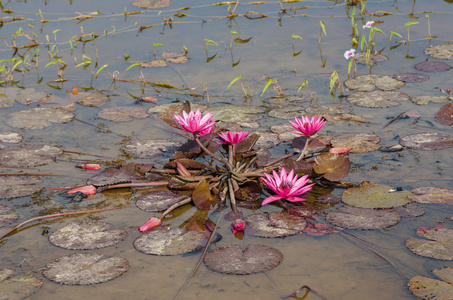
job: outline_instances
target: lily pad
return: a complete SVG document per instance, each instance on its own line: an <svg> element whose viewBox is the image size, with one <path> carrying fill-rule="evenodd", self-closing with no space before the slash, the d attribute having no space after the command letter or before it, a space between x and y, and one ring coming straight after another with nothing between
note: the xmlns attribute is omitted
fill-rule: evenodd
<svg viewBox="0 0 453 300"><path fill-rule="evenodd" d="M410 196L411 200L421 203L437 203L448 204L453 205L453 190L448 189L444 188L434 187L418 187L420 188L415 188L410 191L415 195Z"/></svg>
<svg viewBox="0 0 453 300"><path fill-rule="evenodd" d="M99 253L75 253L73 254L61 257L54 261L47 264L46 268L43 272L44 277L57 283L71 285L87 285L101 283L111 280L125 273L130 267L128 262L125 258L115 257L106 258L101 260L104 255Z"/></svg>
<svg viewBox="0 0 453 300"><path fill-rule="evenodd" d="M420 298L425 299L448 300L453 299L453 267L446 267L431 271L443 280L439 280L428 277L423 277L418 275L413 277L409 279L407 285L414 295Z"/></svg>
<svg viewBox="0 0 453 300"><path fill-rule="evenodd" d="M403 206L411 202L410 196L414 194L409 191L399 191L391 192L391 187L386 185L365 182L359 187L354 187L344 191L342 195L342 201L349 205L364 208L389 208Z"/></svg>
<svg viewBox="0 0 453 300"><path fill-rule="evenodd" d="M41 129L52 125L52 123L66 123L71 121L76 115L65 110L57 108L31 108L33 109L20 111L9 114L5 120L5 123L10 126L23 129Z"/></svg>
<svg viewBox="0 0 453 300"><path fill-rule="evenodd" d="M57 147L45 145L23 145L19 148L12 148L4 149L0 150L0 161L9 166L20 167L33 167L48 164L54 161L53 157L57 157L63 153L63 151Z"/></svg>
<svg viewBox="0 0 453 300"><path fill-rule="evenodd" d="M424 207L418 204L414 203L410 203L402 207L397 207L393 209L398 212L402 217L416 217L421 216L425 214L425 210Z"/></svg>
<svg viewBox="0 0 453 300"><path fill-rule="evenodd" d="M338 181L346 177L349 173L351 163L350 162L348 157L341 155L330 153L323 153L315 158L315 163L313 166L314 170L317 174L321 174L326 179L332 181Z"/></svg>
<svg viewBox="0 0 453 300"><path fill-rule="evenodd" d="M166 189L167 190L156 190L145 194L139 197L136 202L136 206L142 210L147 211L162 211L167 209L173 205L190 196L188 195L183 195L183 194Z"/></svg>
<svg viewBox="0 0 453 300"><path fill-rule="evenodd" d="M202 250L206 246L208 239L207 235L198 231L187 231L182 228L175 228L168 230L165 228L160 228L153 231L149 231L137 238L134 242L134 246L137 250L146 254L159 255L178 255Z"/></svg>
<svg viewBox="0 0 453 300"><path fill-rule="evenodd" d="M154 9L167 7L171 4L171 0L137 0L135 1L131 4L140 8Z"/></svg>
<svg viewBox="0 0 453 300"><path fill-rule="evenodd" d="M87 181L87 185L102 186L124 183L139 182L145 178L142 175L136 172L134 163L123 163L122 167L116 168L110 168L103 172L88 179Z"/></svg>
<svg viewBox="0 0 453 300"><path fill-rule="evenodd" d="M354 89L363 92L369 92L374 91L376 87L382 90L388 91L397 89L402 87L406 84L402 81L395 79L390 76L384 75L362 75L346 80L344 83L346 87L350 89Z"/></svg>
<svg viewBox="0 0 453 300"><path fill-rule="evenodd" d="M302 233L305 228L307 224L305 218L293 215L288 213L282 212L271 212L267 215L261 213L253 214L248 216L244 219L246 223L245 233L254 236L270 238L281 237L293 235Z"/></svg>
<svg viewBox="0 0 453 300"><path fill-rule="evenodd" d="M272 132L278 134L278 139L281 141L290 141L294 139L295 138L300 137L300 135L296 133L290 132L295 130L293 126L292 126L288 123L283 123L285 124L279 124L271 126L270 129Z"/></svg>
<svg viewBox="0 0 453 300"><path fill-rule="evenodd" d="M91 94L90 94L81 99L77 101L78 104L90 107L100 107L106 103L108 103L110 100L108 96L103 94L99 92Z"/></svg>
<svg viewBox="0 0 453 300"><path fill-rule="evenodd" d="M35 89L31 88L27 88L16 95L15 100L21 103L21 104L28 105L35 102L40 102L43 97L47 96L48 95L44 92L36 92Z"/></svg>
<svg viewBox="0 0 453 300"><path fill-rule="evenodd" d="M73 222L68 224L64 227L56 231L49 235L49 242L56 246L67 249L74 250L87 250L105 248L116 244L123 240L127 236L127 232L123 230L109 230L113 225L109 223L103 222L77 223Z"/></svg>
<svg viewBox="0 0 453 300"><path fill-rule="evenodd" d="M392 107L397 106L401 104L400 102L409 100L409 96L404 93L392 91L385 91L375 90L377 91L365 92L356 92L348 95L346 99L351 103L359 106L373 108L379 108Z"/></svg>
<svg viewBox="0 0 453 300"><path fill-rule="evenodd" d="M381 140L379 136L373 134L363 133L348 133L350 134L345 134L334 137L331 141L332 146L337 147L347 147L351 148L350 153L364 153L374 151L380 148L380 145L376 144Z"/></svg>
<svg viewBox="0 0 453 300"><path fill-rule="evenodd" d="M176 114L180 115L184 109L187 113L191 110L195 111L199 109L204 115L204 112L207 107L204 105L197 103L191 103L187 102L181 102L167 103L155 106L148 109L147 112L149 114L158 113L160 118L170 125L177 125L176 120L175 122L174 115Z"/></svg>
<svg viewBox="0 0 453 300"><path fill-rule="evenodd" d="M0 299L17 300L25 298L36 292L42 285L42 281L34 277L29 273L17 277L9 278L14 271L10 269L2 268L4 269L0 269Z"/></svg>
<svg viewBox="0 0 453 300"><path fill-rule="evenodd" d="M448 101L448 99L446 96L436 95L424 95L420 96L416 96L411 98L411 101L419 105L425 105L429 103L430 102L434 103L438 103Z"/></svg>
<svg viewBox="0 0 453 300"><path fill-rule="evenodd" d="M326 220L333 225L351 229L369 230L386 228L396 224L400 221L401 217L398 213L390 209L379 209L361 208L345 205L338 208L338 211L331 211L326 216Z"/></svg>
<svg viewBox="0 0 453 300"><path fill-rule="evenodd" d="M41 187L31 186L40 183L42 182L38 177L34 177L4 176L0 176L0 198L15 198L28 196L37 192L43 188Z"/></svg>
<svg viewBox="0 0 453 300"><path fill-rule="evenodd" d="M441 133L425 132L423 133L418 133L406 136L400 139L399 142L402 146L418 150L439 150L448 148L453 147L453 137L450 135Z"/></svg>
<svg viewBox="0 0 453 300"><path fill-rule="evenodd" d="M132 117L141 119L145 118L149 116L146 112L146 108L144 107L117 106L115 107L102 109L102 110L98 112L98 116L103 119L107 120L116 121L130 121Z"/></svg>
<svg viewBox="0 0 453 300"><path fill-rule="evenodd" d="M13 209L5 205L0 205L0 228L11 224L10 220L11 221L17 220L19 217L20 216L16 213L9 212ZM0 294L1 296L1 292Z"/></svg>
<svg viewBox="0 0 453 300"><path fill-rule="evenodd" d="M186 56L185 54L177 55L176 54L172 57L164 58L160 59L156 59L148 62L143 62L141 63L141 67L165 67L167 66L167 62L176 63L186 63L188 60L187 54Z"/></svg>
<svg viewBox="0 0 453 300"><path fill-rule="evenodd" d="M436 120L443 124L448 125L453 125L453 103L448 103L440 108L438 112L436 114Z"/></svg>
<svg viewBox="0 0 453 300"><path fill-rule="evenodd" d="M312 115L332 115L345 114L349 113L353 110L352 109L349 105L343 104L331 103L327 103L329 104L318 104L312 105L304 110L306 113Z"/></svg>
<svg viewBox="0 0 453 300"><path fill-rule="evenodd" d="M448 71L453 68L453 67L443 62L431 61L426 61L418 63L413 67L416 69L420 71L429 72L433 72L437 71L444 72Z"/></svg>
<svg viewBox="0 0 453 300"><path fill-rule="evenodd" d="M220 273L240 275L255 274L253 273L265 272L271 270L280 264L283 258L283 254L278 250L268 246L251 244L243 251L239 245L227 245L211 251L205 256L204 261L206 265L209 269Z"/></svg>
<svg viewBox="0 0 453 300"><path fill-rule="evenodd" d="M384 61L389 59L387 56L378 52L374 53L370 53L369 58L369 62L372 66L376 62ZM353 58L356 62L362 64L367 65L366 53L356 53Z"/></svg>
<svg viewBox="0 0 453 300"><path fill-rule="evenodd" d="M16 144L21 142L23 137L19 133L11 132L4 132L0 133L0 142L7 143L11 143Z"/></svg>
<svg viewBox="0 0 453 300"><path fill-rule="evenodd" d="M0 108L6 108L11 107L13 106L15 101L14 99L18 92L21 91L19 88L11 87L9 87L5 89L2 89L2 91L0 91Z"/></svg>
<svg viewBox="0 0 453 300"><path fill-rule="evenodd" d="M298 106L290 106L288 107L274 108L268 112L268 116L276 118L287 119L301 118L300 117L301 115L305 115L305 111L302 107Z"/></svg>
<svg viewBox="0 0 453 300"><path fill-rule="evenodd" d="M341 197L340 195L332 194L327 194L325 195L319 196L316 200L317 202L325 204L329 203L330 204L335 204L340 202L341 201Z"/></svg>
<svg viewBox="0 0 453 300"><path fill-rule="evenodd" d="M327 234L331 234L340 232L344 230L343 228L326 224L324 223L316 223L312 224L310 222L308 227L303 231L308 235L313 236L323 236Z"/></svg>
<svg viewBox="0 0 453 300"><path fill-rule="evenodd" d="M164 140L148 140L143 142L137 141L139 142L131 142L127 144L123 147L123 151L135 157L140 158L152 158L163 155L168 154L173 154L177 148L181 146L181 142Z"/></svg>
<svg viewBox="0 0 453 300"><path fill-rule="evenodd" d="M424 53L433 57L441 59L450 59L453 55L453 44L440 44L442 45L431 46L425 49L424 48Z"/></svg>
<svg viewBox="0 0 453 300"><path fill-rule="evenodd" d="M255 144L256 149L257 148L261 148L268 149L273 147L279 144L280 140L278 139L278 135L268 131L261 131L256 133L259 134L259 137Z"/></svg>
<svg viewBox="0 0 453 300"><path fill-rule="evenodd" d="M393 78L399 80L406 82L416 83L417 82L423 82L429 80L430 77L428 75L420 73L399 73L401 74L394 75Z"/></svg>
<svg viewBox="0 0 453 300"><path fill-rule="evenodd" d="M255 115L263 112L261 109L255 106L241 105L223 105L219 106L213 107L206 109L205 113L210 113L213 115L213 119L217 121L230 122L230 123L239 122L250 121L255 120L263 117L260 115Z"/></svg>
<svg viewBox="0 0 453 300"><path fill-rule="evenodd" d="M453 229L440 227L438 226L434 228L426 228L422 227L417 229L417 235L426 238L424 239L409 238L406 242L406 247L413 252L418 255L431 258L442 260L453 260Z"/></svg>

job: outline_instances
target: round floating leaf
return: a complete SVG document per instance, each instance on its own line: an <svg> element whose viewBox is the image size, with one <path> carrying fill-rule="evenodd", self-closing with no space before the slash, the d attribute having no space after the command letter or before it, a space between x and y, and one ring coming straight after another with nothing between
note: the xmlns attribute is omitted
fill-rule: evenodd
<svg viewBox="0 0 453 300"><path fill-rule="evenodd" d="M453 44L440 44L442 45L431 46L425 49L424 48L424 53L433 57L441 59L450 59L453 55Z"/></svg>
<svg viewBox="0 0 453 300"><path fill-rule="evenodd" d="M281 141L290 141L294 139L295 138L300 137L300 135L296 133L293 133L295 128L288 123L284 123L286 124L279 124L271 126L270 129L272 132L278 134L278 139Z"/></svg>
<svg viewBox="0 0 453 300"><path fill-rule="evenodd" d="M102 110L98 112L98 116L103 119L107 120L116 121L130 121L132 116L133 117L141 119L145 118L149 116L146 112L146 108L144 107L117 106L115 107L102 109Z"/></svg>
<svg viewBox="0 0 453 300"><path fill-rule="evenodd" d="M413 277L409 279L407 285L414 295L420 298L425 299L448 300L453 299L453 268L447 267L433 270L432 272L445 281L443 281L427 277L423 277L418 275Z"/></svg>
<svg viewBox="0 0 453 300"><path fill-rule="evenodd" d="M206 109L204 113L210 113L213 115L213 119L217 121L221 121L229 123L250 121L263 117L255 114L263 112L259 107L243 105L244 106L236 105L222 105L220 106L213 107Z"/></svg>
<svg viewBox="0 0 453 300"><path fill-rule="evenodd" d="M288 236L302 233L305 228L307 224L305 218L283 212L272 212L267 215L259 213L250 215L245 218L246 224L245 233L254 236L270 238Z"/></svg>
<svg viewBox="0 0 453 300"><path fill-rule="evenodd" d="M73 250L87 250L105 248L117 244L127 236L127 232L123 230L108 230L114 225L104 222L77 223L73 222L58 230L49 235L49 241L54 245L63 248Z"/></svg>
<svg viewBox="0 0 453 300"><path fill-rule="evenodd" d="M145 178L137 172L136 173L135 164L131 162L132 163L123 163L122 167L116 168L110 168L103 172L88 179L87 181L87 185L102 186L124 183L139 182Z"/></svg>
<svg viewBox="0 0 453 300"><path fill-rule="evenodd" d="M126 153L138 158L153 158L157 156L168 154L173 154L177 148L181 146L181 143L179 142L164 140L148 140L143 142L132 142L125 145L123 149Z"/></svg>
<svg viewBox="0 0 453 300"><path fill-rule="evenodd" d="M168 230L164 228L159 228L157 230L146 232L134 241L134 246L137 250L146 254L161 255L178 255L202 250L206 246L208 239L207 235L198 231L187 231L182 228L175 228Z"/></svg>
<svg viewBox="0 0 453 300"><path fill-rule="evenodd" d="M288 119L300 118L302 116L300 115L305 115L305 113L304 109L300 106L289 106L291 107L287 107L275 108L273 109L268 112L268 116L275 118Z"/></svg>
<svg viewBox="0 0 453 300"><path fill-rule="evenodd" d="M2 268L4 269L0 269L0 299L17 300L25 298L36 292L42 285L42 281L34 277L29 273L24 275L8 279L7 279L14 271L10 269Z"/></svg>
<svg viewBox="0 0 453 300"><path fill-rule="evenodd" d="M429 80L430 77L428 75L419 73L399 73L401 74L394 75L393 78L399 80L407 82L415 83L416 82L423 82Z"/></svg>
<svg viewBox="0 0 453 300"><path fill-rule="evenodd" d="M5 108L12 107L14 104L14 99L18 92L21 91L19 88L11 87L7 87L9 88L5 88L0 91L0 108Z"/></svg>
<svg viewBox="0 0 453 300"><path fill-rule="evenodd" d="M420 71L429 72L433 72L438 71L443 72L448 71L453 68L453 67L443 62L431 61L424 61L426 62L421 62L416 64L414 67L416 69Z"/></svg>
<svg viewBox="0 0 453 300"><path fill-rule="evenodd" d="M341 197L343 202L356 207L367 208L389 208L402 206L411 202L410 196L413 195L410 191L390 192L391 188L390 186L365 182L359 187L354 187L344 191Z"/></svg>
<svg viewBox="0 0 453 300"><path fill-rule="evenodd" d="M209 186L205 178L203 178L197 185L192 194L192 199L194 203L198 209L208 210L212 208L216 204L218 199L216 196L212 196L210 190Z"/></svg>
<svg viewBox="0 0 453 300"><path fill-rule="evenodd" d="M425 214L425 210L424 207L418 204L414 203L410 203L405 206L401 207L396 207L394 210L398 212L402 217L416 217L421 216Z"/></svg>
<svg viewBox="0 0 453 300"><path fill-rule="evenodd" d="M167 7L171 4L171 0L137 0L135 1L131 4L140 8L154 9Z"/></svg>
<svg viewBox="0 0 453 300"><path fill-rule="evenodd" d="M15 112L8 115L5 121L6 124L13 127L24 129L41 129L49 126L53 123L66 123L72 120L76 115L65 110L57 108L31 108L33 109Z"/></svg>
<svg viewBox="0 0 453 300"><path fill-rule="evenodd" d="M256 140L255 147L257 148L261 148L268 149L273 147L279 144L280 140L278 139L278 135L268 131L260 131L259 133L258 131L259 137L257 141Z"/></svg>
<svg viewBox="0 0 453 300"><path fill-rule="evenodd" d="M390 76L384 75L362 75L346 80L343 84L350 89L355 89L362 92L369 92L374 91L376 87L382 90L388 91L400 88L406 84L402 81L395 79Z"/></svg>
<svg viewBox="0 0 453 300"><path fill-rule="evenodd" d="M125 258L115 257L106 258L101 260L104 254L96 253L76 253L61 257L54 261L47 264L47 269L43 271L43 275L48 279L57 283L71 285L87 285L101 283L111 280L125 273L130 267L128 262Z"/></svg>
<svg viewBox="0 0 453 300"><path fill-rule="evenodd" d="M310 222L308 227L303 231L308 235L313 236L322 236L326 234L330 234L337 233L343 231L343 228L329 225L324 223L318 223L310 224Z"/></svg>
<svg viewBox="0 0 453 300"><path fill-rule="evenodd" d="M421 239L411 238L406 241L406 247L410 250L416 254L421 256L428 257L441 260L453 260L453 229L447 228L438 227L432 228L426 228L422 227L417 230L417 234L422 237L427 239Z"/></svg>
<svg viewBox="0 0 453 300"><path fill-rule="evenodd" d="M350 166L350 162L348 157L341 155L330 153L323 153L315 158L315 163L313 167L315 172L322 175L325 179L332 181L338 181L342 179L349 174Z"/></svg>
<svg viewBox="0 0 453 300"><path fill-rule="evenodd" d="M21 167L33 167L43 165L50 163L54 161L54 159L50 157L55 157L60 155L64 152L57 147L45 145L22 145L21 148L14 148L4 149L0 150L0 161L7 162L8 166Z"/></svg>
<svg viewBox="0 0 453 300"><path fill-rule="evenodd" d="M438 95L423 95L421 96L416 96L412 98L411 97L411 101L419 105L425 105L429 103L430 102L434 103L438 103L448 101L448 98L444 96Z"/></svg>
<svg viewBox="0 0 453 300"><path fill-rule="evenodd" d="M323 195L318 197L316 200L317 202L325 204L328 203L333 204L338 203L341 201L341 197L340 195L332 194L326 194L328 195Z"/></svg>
<svg viewBox="0 0 453 300"><path fill-rule="evenodd" d="M21 142L23 137L19 134L14 132L4 132L0 133L0 142L7 143L12 143L16 144Z"/></svg>
<svg viewBox="0 0 453 300"><path fill-rule="evenodd" d="M76 102L78 103L85 106L92 107L99 107L110 101L109 97L99 92L98 93L90 94L79 100Z"/></svg>
<svg viewBox="0 0 453 300"><path fill-rule="evenodd" d="M369 58L369 64L373 66L375 62L385 61L390 59L388 57L378 52L374 53L370 53ZM368 65L366 57L366 53L356 53L353 58L356 62L361 64Z"/></svg>
<svg viewBox="0 0 453 300"><path fill-rule="evenodd" d="M453 191L448 189L435 187L419 187L414 189L410 191L416 195L410 196L411 200L421 203L437 203L448 204L453 205Z"/></svg>
<svg viewBox="0 0 453 300"><path fill-rule="evenodd" d="M343 104L330 103L328 104L324 104L318 105L320 104L313 105L305 109L305 113L312 115L332 115L345 114L349 113L353 110L352 109L349 105Z"/></svg>
<svg viewBox="0 0 453 300"><path fill-rule="evenodd" d="M453 147L453 139L451 135L440 133L425 132L423 133L419 133L406 136L400 139L399 142L402 146L418 150L439 150L448 148Z"/></svg>
<svg viewBox="0 0 453 300"><path fill-rule="evenodd" d="M367 152L374 151L380 148L380 145L376 144L381 140L379 136L373 134L363 133L348 133L350 134L345 134L334 137L331 141L332 146L337 147L347 147L351 148L350 153L363 153Z"/></svg>
<svg viewBox="0 0 453 300"><path fill-rule="evenodd" d="M287 212L292 215L294 215L300 217L309 217L313 216L316 212L316 211L312 204L305 202L299 202L297 203L288 203L287 206ZM296 218L295 220L297 225L297 223L300 220Z"/></svg>
<svg viewBox="0 0 453 300"><path fill-rule="evenodd" d="M435 117L436 117L436 120L443 124L448 125L453 125L453 103L448 103L440 108Z"/></svg>
<svg viewBox="0 0 453 300"><path fill-rule="evenodd" d="M409 95L400 92L390 91L385 91L375 90L377 91L365 92L359 92L353 93L347 96L347 101L353 104L364 107L375 108L379 108L392 107L397 106L401 104L400 102L409 100Z"/></svg>
<svg viewBox="0 0 453 300"><path fill-rule="evenodd" d="M167 189L168 190L155 190L149 193L143 194L145 195L140 196L136 202L136 206L141 209L145 211L162 211L167 209L173 205L188 197L188 195L183 195L180 193L172 191Z"/></svg>
<svg viewBox="0 0 453 300"><path fill-rule="evenodd" d="M211 251L205 256L204 261L206 265L210 270L222 273L240 275L255 274L253 273L264 272L271 270L280 264L283 258L283 254L278 250L268 246L251 244L243 251L239 245L230 245L218 248Z"/></svg>
<svg viewBox="0 0 453 300"><path fill-rule="evenodd" d="M28 105L35 102L40 102L42 98L43 98L48 95L44 92L35 92L35 89L31 88L27 88L19 93L20 94L16 95L15 100L21 103L21 104Z"/></svg>
<svg viewBox="0 0 453 300"><path fill-rule="evenodd" d="M42 182L38 177L30 177L8 176L0 176L0 198L14 198L28 196L37 192L41 190L42 187L30 186Z"/></svg>
<svg viewBox="0 0 453 300"><path fill-rule="evenodd" d="M326 216L326 220L330 223L345 228L367 230L387 228L396 224L400 221L401 217L398 213L391 209L379 209L359 208L345 205L337 209L340 211L331 211Z"/></svg>
<svg viewBox="0 0 453 300"><path fill-rule="evenodd" d="M19 217L20 216L16 213L11 213L11 208L5 205L0 205L0 228L11 224L10 221L17 220ZM0 298L1 300L1 296Z"/></svg>

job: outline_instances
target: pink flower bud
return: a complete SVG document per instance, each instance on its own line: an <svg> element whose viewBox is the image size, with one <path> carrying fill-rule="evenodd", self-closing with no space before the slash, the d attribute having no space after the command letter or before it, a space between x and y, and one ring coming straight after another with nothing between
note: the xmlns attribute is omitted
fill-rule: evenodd
<svg viewBox="0 0 453 300"><path fill-rule="evenodd" d="M352 149L348 147L334 147L330 149L329 148L329 153L340 154L347 153Z"/></svg>
<svg viewBox="0 0 453 300"><path fill-rule="evenodd" d="M232 225L232 229L233 233L236 233L244 230L245 226L245 221L241 219L238 219L234 221Z"/></svg>
<svg viewBox="0 0 453 300"><path fill-rule="evenodd" d="M153 228L160 226L162 223L161 219L154 217L152 217L140 227L137 229L141 232L145 232Z"/></svg>
<svg viewBox="0 0 453 300"><path fill-rule="evenodd" d="M86 195L92 194L96 194L96 188L92 185L87 185L89 186L78 187L80 188L73 189L67 192L67 194L71 194L77 192L82 192L84 194L88 194Z"/></svg>
<svg viewBox="0 0 453 300"><path fill-rule="evenodd" d="M91 170L99 170L103 168L98 164L85 164L81 166L82 169Z"/></svg>

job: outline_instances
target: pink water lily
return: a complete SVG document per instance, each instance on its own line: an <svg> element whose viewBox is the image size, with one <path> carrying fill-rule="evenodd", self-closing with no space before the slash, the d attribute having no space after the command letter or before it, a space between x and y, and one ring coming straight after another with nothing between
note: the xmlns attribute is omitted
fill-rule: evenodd
<svg viewBox="0 0 453 300"><path fill-rule="evenodd" d="M352 57L354 57L355 53L355 49L351 49L347 51L344 54L345 59L347 59L347 60L351 58Z"/></svg>
<svg viewBox="0 0 453 300"><path fill-rule="evenodd" d="M216 140L218 141L225 144L235 145L242 141L243 139L247 137L249 132L248 131L244 131L236 132L228 131L227 133L223 132L218 134L219 136L222 140Z"/></svg>
<svg viewBox="0 0 453 300"><path fill-rule="evenodd" d="M232 229L233 233L238 233L236 232L244 231L245 226L246 224L244 220L240 219L236 219L233 223L232 225Z"/></svg>
<svg viewBox="0 0 453 300"><path fill-rule="evenodd" d="M311 120L306 116L302 116L300 120L296 118L295 117L295 122L289 121L290 124L301 133L296 133L299 134L309 137L317 133L327 122L322 117L322 116L317 117L313 116Z"/></svg>
<svg viewBox="0 0 453 300"><path fill-rule="evenodd" d="M151 217L146 223L137 229L141 232L145 232L153 228L160 226L162 223L161 219L155 217Z"/></svg>
<svg viewBox="0 0 453 300"><path fill-rule="evenodd" d="M261 178L265 184L278 195L271 196L265 199L261 204L264 205L277 200L284 199L293 202L305 201L305 198L295 197L309 191L315 183L307 185L308 181L308 175L305 175L299 178L294 174L294 170L291 170L289 174L287 174L285 168L281 168L280 176L274 169L273 172L273 177L266 173L264 174L266 178Z"/></svg>
<svg viewBox="0 0 453 300"><path fill-rule="evenodd" d="M174 115L174 117L178 123L182 127L178 129L184 130L184 131L202 136L211 133L214 127L216 121L212 120L212 113L207 113L203 118L200 110L195 111L197 112L190 111L188 115L184 110L182 116L178 115Z"/></svg>
<svg viewBox="0 0 453 300"><path fill-rule="evenodd" d="M369 22L366 22L365 26L364 24L363 26L364 30L366 28L371 28L372 24L376 22L372 21L367 21Z"/></svg>

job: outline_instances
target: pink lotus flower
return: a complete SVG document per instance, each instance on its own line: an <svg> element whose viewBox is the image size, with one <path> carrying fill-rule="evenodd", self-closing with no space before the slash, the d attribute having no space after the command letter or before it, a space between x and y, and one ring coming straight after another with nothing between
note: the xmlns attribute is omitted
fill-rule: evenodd
<svg viewBox="0 0 453 300"><path fill-rule="evenodd" d="M140 227L137 229L141 232L145 232L153 228L160 226L162 223L161 219L154 217L152 217Z"/></svg>
<svg viewBox="0 0 453 300"><path fill-rule="evenodd" d="M376 23L373 21L369 21L364 25L363 26L364 30L366 28L371 28L373 23Z"/></svg>
<svg viewBox="0 0 453 300"><path fill-rule="evenodd" d="M289 121L289 123L303 135L309 137L317 133L327 122L321 117L323 116L315 117L313 116L311 120L306 116L302 116L300 120L296 118L295 117L295 122Z"/></svg>
<svg viewBox="0 0 453 300"><path fill-rule="evenodd" d="M223 132L218 134L219 136L222 140L216 140L219 142L226 144L235 145L242 141L243 139L247 137L249 132L247 131L234 132L228 131L227 133Z"/></svg>
<svg viewBox="0 0 453 300"><path fill-rule="evenodd" d="M232 229L233 233L238 233L236 232L244 231L245 225L245 221L241 219L238 219L234 221L232 225Z"/></svg>
<svg viewBox="0 0 453 300"><path fill-rule="evenodd" d="M73 189L67 192L67 194L71 194L77 192L82 192L84 194L96 194L96 188L92 185L87 185L89 186L78 187L80 188Z"/></svg>
<svg viewBox="0 0 453 300"><path fill-rule="evenodd" d="M273 177L266 173L264 174L266 178L261 178L265 184L278 195L271 196L265 199L261 204L264 205L277 200L284 199L293 202L305 201L307 199L296 197L295 196L303 194L307 192L312 189L313 184L306 185L308 182L308 175L305 175L299 178L297 175L294 175L294 170L291 170L289 174L287 174L285 168L281 168L280 176L274 169L273 172Z"/></svg>
<svg viewBox="0 0 453 300"><path fill-rule="evenodd" d="M347 51L344 54L345 59L347 59L347 60L351 58L352 57L354 57L355 53L355 49L351 49Z"/></svg>
<svg viewBox="0 0 453 300"><path fill-rule="evenodd" d="M184 110L182 116L178 115L174 115L174 117L178 123L182 128L178 128L187 132L199 135L205 135L211 133L215 125L215 121L211 121L212 115L211 113L207 113L203 118L199 109L195 113L192 111L187 114Z"/></svg>

